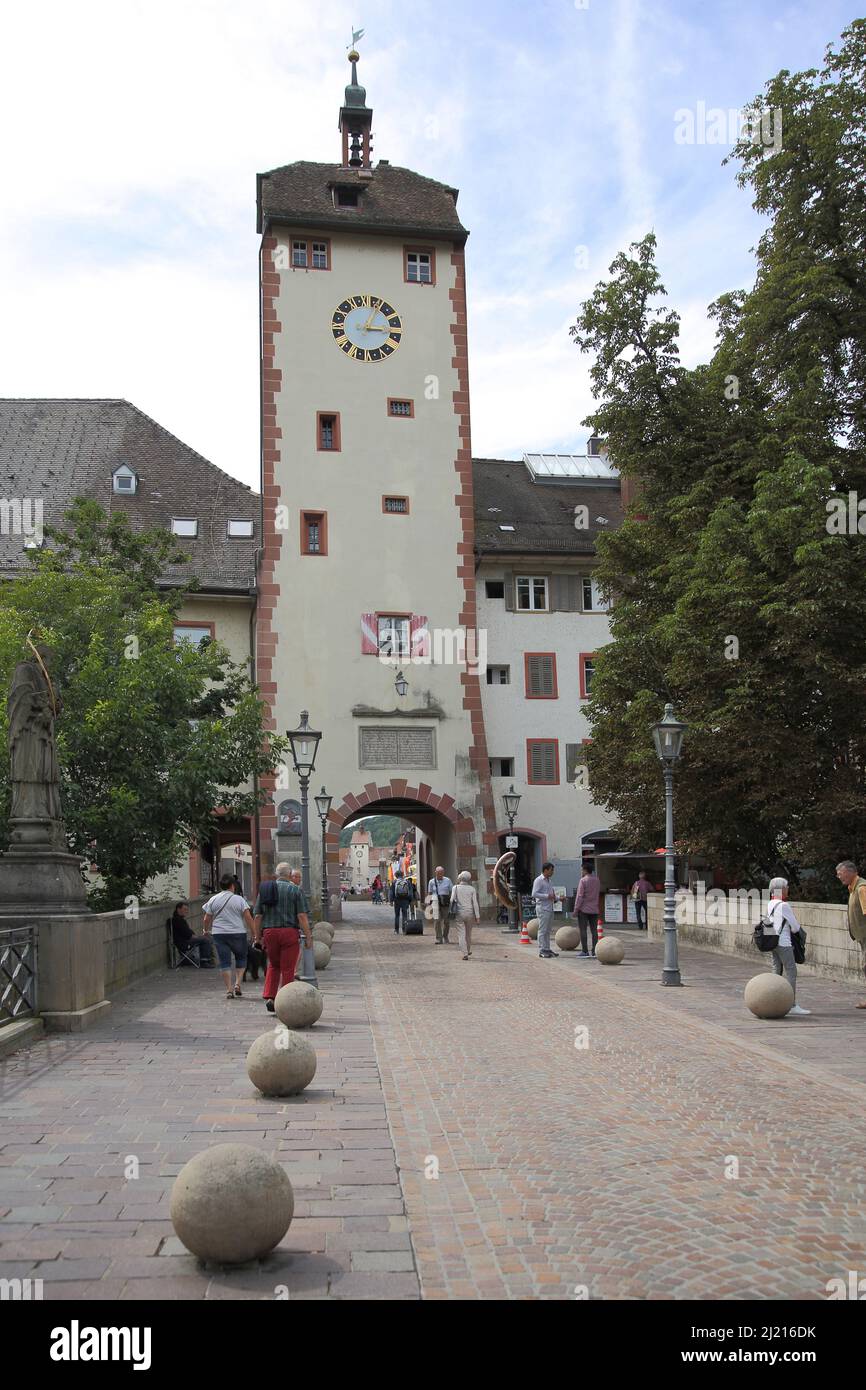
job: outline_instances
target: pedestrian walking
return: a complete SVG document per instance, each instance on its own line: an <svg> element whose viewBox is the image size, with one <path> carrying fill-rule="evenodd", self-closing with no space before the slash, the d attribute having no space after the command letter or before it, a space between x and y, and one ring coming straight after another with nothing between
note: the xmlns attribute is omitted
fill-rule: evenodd
<svg viewBox="0 0 866 1390"><path fill-rule="evenodd" d="M789 1011L789 1015L808 1015L812 1011L800 1007L796 1002L797 967L792 937L792 933L801 933L801 927L787 900L788 894L788 881L780 876L771 880L769 885L770 899L767 916L771 919L773 929L778 932L779 942L772 952L774 974L784 974L794 991L794 1003Z"/></svg>
<svg viewBox="0 0 866 1390"><path fill-rule="evenodd" d="M463 951L463 960L468 960L472 954L471 945L473 924L481 920L477 894L470 873L462 870L458 875L457 883L452 889L450 905L453 909L457 920L459 945Z"/></svg>
<svg viewBox="0 0 866 1390"><path fill-rule="evenodd" d="M437 866L428 884L428 893L431 897L435 934L435 944L448 944L449 940L451 897L454 885L441 866Z"/></svg>
<svg viewBox="0 0 866 1390"><path fill-rule="evenodd" d="M381 876L377 874L372 885L372 903L377 904L382 902L382 883Z"/></svg>
<svg viewBox="0 0 866 1390"><path fill-rule="evenodd" d="M394 906L394 933L398 935L402 926L404 936L410 906L413 900L413 885L400 868L396 873L391 886L389 897Z"/></svg>
<svg viewBox="0 0 866 1390"><path fill-rule="evenodd" d="M234 876L224 874L220 880L220 892L211 897L203 906L205 933L212 935L228 1001L242 996L241 983L247 960L250 935L254 930L254 924L247 901L234 891Z"/></svg>
<svg viewBox="0 0 866 1390"><path fill-rule="evenodd" d="M546 862L542 867L542 873L533 881L532 894L535 901L536 914L539 922L538 938L539 950L539 957L544 959L557 958L559 954L550 948L550 934L553 922L555 902L555 891L550 881L554 871L554 863Z"/></svg>
<svg viewBox="0 0 866 1390"><path fill-rule="evenodd" d="M842 861L836 868L837 877L848 889L848 901L847 912L849 936L859 945L864 973L866 976L866 880L859 875L856 865L851 861ZM866 999L854 1006L861 1010L866 1009Z"/></svg>
<svg viewBox="0 0 866 1390"><path fill-rule="evenodd" d="M591 955L588 949L588 934L591 934L592 946L591 956L595 956L598 937L598 923L601 885L592 865L587 862L582 866L582 876L575 895L573 911L578 920L581 939L581 956L587 958Z"/></svg>
<svg viewBox="0 0 866 1390"><path fill-rule="evenodd" d="M312 947L313 941L305 895L295 882L289 864L279 863L276 869L276 880L267 884L261 884L254 908L254 931L256 940L262 940L268 963L263 992L266 1008L269 1013L275 1013L274 999L280 987L293 981L300 948L301 932L307 946Z"/></svg>
<svg viewBox="0 0 866 1390"><path fill-rule="evenodd" d="M649 892L653 890L645 870L641 869L638 878L632 886L631 896L635 904L638 930L646 930L648 925L648 907L647 900Z"/></svg>

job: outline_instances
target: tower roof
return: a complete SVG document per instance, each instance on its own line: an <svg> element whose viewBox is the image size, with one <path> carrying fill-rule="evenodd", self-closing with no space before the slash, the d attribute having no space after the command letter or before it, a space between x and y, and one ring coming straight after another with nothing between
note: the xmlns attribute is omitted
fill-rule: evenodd
<svg viewBox="0 0 866 1390"><path fill-rule="evenodd" d="M462 226L456 208L458 190L404 168L381 161L371 170L350 169L340 165L300 161L257 175L257 230L264 233L274 224L335 231L349 228L376 233L446 239L464 244L469 232ZM358 188L359 194L357 207L335 207L334 188Z"/></svg>

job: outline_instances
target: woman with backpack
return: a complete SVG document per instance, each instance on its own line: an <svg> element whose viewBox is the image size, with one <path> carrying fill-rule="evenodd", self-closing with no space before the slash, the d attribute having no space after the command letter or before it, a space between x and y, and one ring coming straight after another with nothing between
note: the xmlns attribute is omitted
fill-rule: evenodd
<svg viewBox="0 0 866 1390"><path fill-rule="evenodd" d="M413 902L413 885L401 869L397 869L391 888L390 899L394 906L394 928L395 934L399 934L402 925L404 936L410 907Z"/></svg>
<svg viewBox="0 0 866 1390"><path fill-rule="evenodd" d="M223 875L220 880L220 892L211 897L203 906L204 920L204 933L212 936L228 1000L242 997L241 983L246 964L250 936L253 932L253 920L247 901L234 891L234 879L232 875Z"/></svg>

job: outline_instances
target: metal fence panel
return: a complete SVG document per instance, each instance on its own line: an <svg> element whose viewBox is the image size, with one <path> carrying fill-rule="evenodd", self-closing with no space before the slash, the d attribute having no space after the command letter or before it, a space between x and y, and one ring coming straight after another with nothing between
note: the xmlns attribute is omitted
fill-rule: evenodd
<svg viewBox="0 0 866 1390"><path fill-rule="evenodd" d="M32 1015L36 1013L37 951L37 928L35 924L19 927L0 927L0 1028L4 1025Z"/></svg>

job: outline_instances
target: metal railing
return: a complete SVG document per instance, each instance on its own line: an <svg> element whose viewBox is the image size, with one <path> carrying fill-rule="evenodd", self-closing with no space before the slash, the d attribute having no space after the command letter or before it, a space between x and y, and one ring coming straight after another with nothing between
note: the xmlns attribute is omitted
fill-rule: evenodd
<svg viewBox="0 0 866 1390"><path fill-rule="evenodd" d="M0 927L0 1027L31 1016L36 1013L37 963L37 928L35 924L18 927Z"/></svg>

